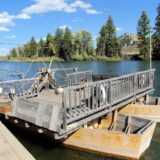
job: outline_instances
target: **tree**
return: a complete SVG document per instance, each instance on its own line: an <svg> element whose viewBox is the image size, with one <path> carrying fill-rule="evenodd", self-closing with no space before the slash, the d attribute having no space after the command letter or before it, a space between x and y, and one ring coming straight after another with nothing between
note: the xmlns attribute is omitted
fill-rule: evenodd
<svg viewBox="0 0 160 160"><path fill-rule="evenodd" d="M14 47L11 51L10 49L10 56L13 58L17 58L17 52L15 48Z"/></svg>
<svg viewBox="0 0 160 160"><path fill-rule="evenodd" d="M146 37L150 34L151 29L150 26L150 21L148 16L146 12L144 11L143 11L140 18L138 22L137 33L139 41L138 46L138 47L140 51L140 53L139 58L143 60L145 60L149 59L149 38Z"/></svg>
<svg viewBox="0 0 160 160"><path fill-rule="evenodd" d="M42 39L41 38L38 44L38 53L39 57L44 57L46 55L44 53L45 41Z"/></svg>
<svg viewBox="0 0 160 160"><path fill-rule="evenodd" d="M53 56L55 52L54 43L54 38L51 34L47 34L46 41L44 47L44 51L43 49L44 53L44 56L49 57Z"/></svg>
<svg viewBox="0 0 160 160"><path fill-rule="evenodd" d="M23 58L24 58L24 48L25 47L21 46L17 48L18 56L18 57Z"/></svg>
<svg viewBox="0 0 160 160"><path fill-rule="evenodd" d="M71 60L71 57L73 53L73 36L71 31L67 26L65 29L63 43L63 54L62 58L64 58L66 60Z"/></svg>
<svg viewBox="0 0 160 160"><path fill-rule="evenodd" d="M63 51L63 40L64 34L63 29L59 28L57 28L55 35L55 50L57 57L62 57L63 54L64 56Z"/></svg>
<svg viewBox="0 0 160 160"><path fill-rule="evenodd" d="M97 55L112 57L113 56L120 56L120 46L117 39L116 34L116 29L114 25L113 20L111 16L110 15L105 25L103 26L102 27L100 31L100 35L97 40Z"/></svg>
<svg viewBox="0 0 160 160"><path fill-rule="evenodd" d="M133 42L133 40L131 36L128 34L126 33L124 34L118 38L119 42L122 47L127 46L131 46Z"/></svg>
<svg viewBox="0 0 160 160"><path fill-rule="evenodd" d="M93 55L94 51L92 36L90 33L84 30L81 30L77 31L77 32L75 36L74 45L74 49L76 54L84 56L84 57L88 55Z"/></svg>
<svg viewBox="0 0 160 160"><path fill-rule="evenodd" d="M156 59L160 59L160 3L157 9L157 12L158 14L156 18L156 21L154 29L155 31L153 35L153 58Z"/></svg>
<svg viewBox="0 0 160 160"><path fill-rule="evenodd" d="M30 57L37 56L38 56L37 53L38 55L37 48L37 43L34 37L32 37L30 41Z"/></svg>
<svg viewBox="0 0 160 160"><path fill-rule="evenodd" d="M32 58L30 57L38 56L38 52L37 48L38 50L37 43L34 37L32 37L30 41L26 44L24 46L24 53L25 57L27 57Z"/></svg>

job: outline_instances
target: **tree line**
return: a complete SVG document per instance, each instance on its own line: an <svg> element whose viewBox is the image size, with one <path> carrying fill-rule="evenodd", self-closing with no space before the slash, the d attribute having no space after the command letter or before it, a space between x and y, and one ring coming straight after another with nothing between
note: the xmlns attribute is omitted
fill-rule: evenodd
<svg viewBox="0 0 160 160"><path fill-rule="evenodd" d="M91 33L88 32L84 30L80 30L75 33L75 36L72 32L70 28L66 27L65 30L60 28L57 28L57 29L54 36L50 34L46 35L46 39L42 39L39 41L37 43L34 37L30 38L32 39L24 45L20 47L16 48L13 48L10 52L10 56L14 58L27 58L46 57L50 57L54 56L65 60L70 60L75 59L81 57L85 58L85 57L90 55L93 56L94 52L93 41Z"/></svg>
<svg viewBox="0 0 160 160"><path fill-rule="evenodd" d="M122 57L121 50L122 46L126 43L129 43L130 39L126 35L123 39L119 40L117 36L116 29L116 25L115 27L113 19L110 15L105 23L100 30L99 35L96 41L96 48L93 42L93 38L90 32L84 30L80 30L75 33L68 27L64 29L58 28L56 30L55 35L47 34L46 39L42 39L38 41L33 37L24 45L10 50L10 58L27 58L48 57L52 57L54 56L68 61L71 60L77 60L84 59L90 57L99 57L97 56L106 57ZM137 31L138 41L136 44L139 49L139 54L137 58L143 60L148 60L150 57L150 35L152 38L152 46L153 48L152 53L154 59L160 59L160 3L157 9L157 15L155 25L152 31L149 17L145 11L143 11L138 21L137 27Z"/></svg>

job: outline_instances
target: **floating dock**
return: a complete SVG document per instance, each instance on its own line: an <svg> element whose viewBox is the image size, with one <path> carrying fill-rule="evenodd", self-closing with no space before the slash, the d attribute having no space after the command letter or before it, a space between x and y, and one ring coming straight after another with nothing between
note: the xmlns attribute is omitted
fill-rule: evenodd
<svg viewBox="0 0 160 160"><path fill-rule="evenodd" d="M23 146L12 134L0 121L0 159L3 160L35 160L35 159Z"/></svg>

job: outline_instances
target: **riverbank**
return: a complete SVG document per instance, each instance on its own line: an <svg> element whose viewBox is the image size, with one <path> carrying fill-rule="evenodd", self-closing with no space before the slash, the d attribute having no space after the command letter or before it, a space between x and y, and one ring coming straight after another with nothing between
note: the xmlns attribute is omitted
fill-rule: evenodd
<svg viewBox="0 0 160 160"><path fill-rule="evenodd" d="M4 61L17 62L50 62L52 60L53 62L64 61L66 60L56 57L39 57L23 58L12 58L4 57L0 57L0 61ZM102 61L119 61L126 60L126 58L122 57L113 57L97 56L73 56L70 61L99 61L97 60Z"/></svg>

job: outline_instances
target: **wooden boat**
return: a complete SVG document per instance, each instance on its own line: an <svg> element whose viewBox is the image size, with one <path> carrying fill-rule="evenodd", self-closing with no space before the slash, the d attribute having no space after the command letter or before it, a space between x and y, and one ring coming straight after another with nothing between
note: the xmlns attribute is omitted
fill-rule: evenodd
<svg viewBox="0 0 160 160"><path fill-rule="evenodd" d="M121 111L118 111L122 114L129 115L133 115L139 117L141 117L147 119L153 120L157 122L160 122L160 98L158 97L153 97L147 96L145 101L143 98L138 101L140 102L133 103L126 106L119 110Z"/></svg>
<svg viewBox="0 0 160 160"><path fill-rule="evenodd" d="M110 117L105 119L101 119L100 123L95 122L84 128L79 129L79 130L74 133L66 140L64 142L65 145L84 150L100 153L104 154L108 154L114 156L122 157L134 159L139 159L148 148L149 148L156 124L156 122L136 117L117 114L119 115L115 118L117 119Z"/></svg>

